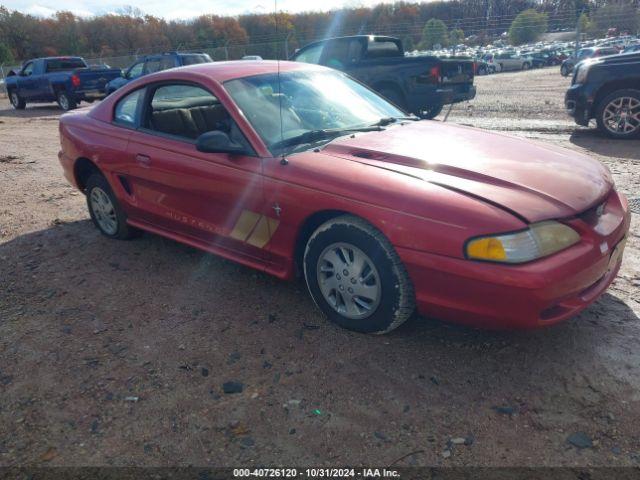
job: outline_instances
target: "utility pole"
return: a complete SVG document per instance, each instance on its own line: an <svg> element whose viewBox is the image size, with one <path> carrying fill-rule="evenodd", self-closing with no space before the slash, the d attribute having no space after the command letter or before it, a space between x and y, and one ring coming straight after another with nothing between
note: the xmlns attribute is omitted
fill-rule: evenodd
<svg viewBox="0 0 640 480"><path fill-rule="evenodd" d="M285 40L285 60L289 60L289 40L292 34L293 33L289 32L286 37Z"/></svg>
<svg viewBox="0 0 640 480"><path fill-rule="evenodd" d="M584 8L578 17L576 28L576 35L575 46L574 57L578 58L577 57L580 44L581 32L581 19L583 12L584 14Z"/></svg>
<svg viewBox="0 0 640 480"><path fill-rule="evenodd" d="M228 47L230 41L228 39L225 43L224 47L225 55L225 59L228 60L229 60L229 56Z"/></svg>

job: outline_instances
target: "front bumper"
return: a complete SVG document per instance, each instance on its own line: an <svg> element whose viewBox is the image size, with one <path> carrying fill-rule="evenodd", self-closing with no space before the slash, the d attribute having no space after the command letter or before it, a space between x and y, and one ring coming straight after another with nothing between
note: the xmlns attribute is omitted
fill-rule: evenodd
<svg viewBox="0 0 640 480"><path fill-rule="evenodd" d="M565 107L568 115L571 116L578 125L588 126L590 119L594 117L593 111L595 95L590 90L588 86L581 84L573 84L567 91L565 95Z"/></svg>
<svg viewBox="0 0 640 480"><path fill-rule="evenodd" d="M519 265L503 265L442 256L401 248L397 249L414 284L418 309L421 314L479 328L496 329L528 329L552 325L575 315L592 303L604 292L615 278L620 267L624 248L625 237L629 229L630 217L625 197L614 192L608 197L605 215L615 215L618 222L607 235L601 235L579 218L566 221L581 234L581 241L572 247L543 259Z"/></svg>

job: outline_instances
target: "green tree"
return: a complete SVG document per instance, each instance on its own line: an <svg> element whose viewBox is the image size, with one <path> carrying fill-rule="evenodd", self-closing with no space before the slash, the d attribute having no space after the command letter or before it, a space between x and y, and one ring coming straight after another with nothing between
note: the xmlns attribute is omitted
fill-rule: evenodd
<svg viewBox="0 0 640 480"><path fill-rule="evenodd" d="M546 14L540 13L533 9L528 9L519 14L513 21L509 30L509 37L512 44L517 45L536 41L540 35L546 32L548 28L548 18Z"/></svg>
<svg viewBox="0 0 640 480"><path fill-rule="evenodd" d="M578 21L578 25L579 33L581 34L585 34L591 30L592 26L588 16L586 13L582 13L579 18Z"/></svg>
<svg viewBox="0 0 640 480"><path fill-rule="evenodd" d="M458 28L454 28L456 29L452 29L449 33L449 40L452 45L456 45L460 44L464 42L465 36L463 30Z"/></svg>
<svg viewBox="0 0 640 480"><path fill-rule="evenodd" d="M3 43L0 43L0 64L4 64L7 63L9 64L14 62L14 58L12 53L8 46Z"/></svg>
<svg viewBox="0 0 640 480"><path fill-rule="evenodd" d="M444 21L433 18L426 22L423 30L422 41L423 48L432 49L435 45L448 46L448 31Z"/></svg>

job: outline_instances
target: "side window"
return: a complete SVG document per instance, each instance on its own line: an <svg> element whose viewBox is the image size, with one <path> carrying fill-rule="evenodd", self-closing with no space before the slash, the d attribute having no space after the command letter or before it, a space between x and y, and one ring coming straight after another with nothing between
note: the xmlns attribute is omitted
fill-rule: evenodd
<svg viewBox="0 0 640 480"><path fill-rule="evenodd" d="M126 76L129 79L134 79L142 75L143 68L144 66L144 62L141 62L134 64L129 70Z"/></svg>
<svg viewBox="0 0 640 480"><path fill-rule="evenodd" d="M308 63L313 64L318 64L319 62L323 47L323 43L306 49L302 52L297 55L294 60L298 62Z"/></svg>
<svg viewBox="0 0 640 480"><path fill-rule="evenodd" d="M349 63L349 40L344 39L327 42L324 49L322 64L334 69L341 70L345 68Z"/></svg>
<svg viewBox="0 0 640 480"><path fill-rule="evenodd" d="M176 58L173 56L164 56L161 61L160 68L160 70L165 70L176 67L177 65Z"/></svg>
<svg viewBox="0 0 640 480"><path fill-rule="evenodd" d="M151 130L187 139L194 140L203 133L215 130L220 130L229 133L231 120L225 108L219 103L218 99L205 89L194 85L178 84L160 86L155 90L150 104L147 127Z"/></svg>
<svg viewBox="0 0 640 480"><path fill-rule="evenodd" d="M157 58L153 59L150 59L145 62L145 70L146 74L150 74L161 70L161 59Z"/></svg>
<svg viewBox="0 0 640 480"><path fill-rule="evenodd" d="M160 86L155 90L147 110L146 128L153 131L174 136L189 141L194 141L202 134L213 131L220 131L228 135L231 140L244 146L247 152L253 151L251 146L224 107L215 96L205 89L196 85L184 84L170 84Z"/></svg>
<svg viewBox="0 0 640 480"><path fill-rule="evenodd" d="M137 122L138 104L143 97L144 89L139 89L129 94L120 100L116 105L114 115L114 121L119 124L127 126L135 126Z"/></svg>
<svg viewBox="0 0 640 480"><path fill-rule="evenodd" d="M34 64L35 63L31 62L24 67L23 71L23 75L26 76L30 76L33 74Z"/></svg>

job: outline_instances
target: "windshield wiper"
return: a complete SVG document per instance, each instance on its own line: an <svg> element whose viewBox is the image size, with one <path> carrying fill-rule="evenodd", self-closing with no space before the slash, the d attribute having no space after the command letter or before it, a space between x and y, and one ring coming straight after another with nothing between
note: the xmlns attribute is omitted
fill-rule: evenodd
<svg viewBox="0 0 640 480"><path fill-rule="evenodd" d="M416 121L420 120L420 118L416 116L409 116L407 117L385 117L381 118L378 122L375 123L371 126L386 126L397 121L406 120Z"/></svg>
<svg viewBox="0 0 640 480"><path fill-rule="evenodd" d="M282 140L272 145L272 149L279 149L297 145L308 144L327 139L331 139L340 136L356 132L382 131L381 125L373 125L369 126L334 129L327 129L311 130L296 136Z"/></svg>

